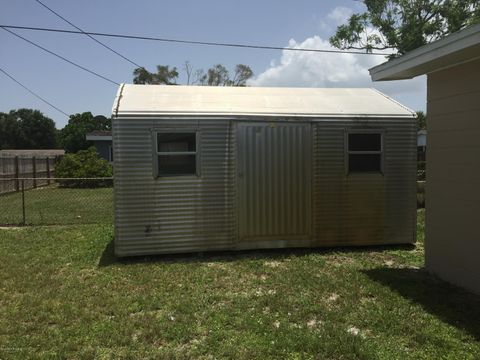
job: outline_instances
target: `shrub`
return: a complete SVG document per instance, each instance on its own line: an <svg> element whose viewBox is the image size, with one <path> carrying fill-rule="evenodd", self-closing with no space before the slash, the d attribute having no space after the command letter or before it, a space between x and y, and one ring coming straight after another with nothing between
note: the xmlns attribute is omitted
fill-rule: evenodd
<svg viewBox="0 0 480 360"><path fill-rule="evenodd" d="M418 161L417 164L417 181L425 181L426 177L426 162L424 161Z"/></svg>
<svg viewBox="0 0 480 360"><path fill-rule="evenodd" d="M99 178L112 177L113 173L112 166L105 160L98 157L95 147L91 147L86 150L81 150L74 154L67 154L56 164L55 171L56 178ZM105 187L113 185L111 180L82 180L65 180L60 182L60 186L71 187Z"/></svg>

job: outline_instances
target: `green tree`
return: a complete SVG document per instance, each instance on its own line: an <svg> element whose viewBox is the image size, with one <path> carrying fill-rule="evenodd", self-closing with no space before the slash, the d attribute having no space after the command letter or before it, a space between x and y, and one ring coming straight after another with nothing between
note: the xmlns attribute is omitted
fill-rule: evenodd
<svg viewBox="0 0 480 360"><path fill-rule="evenodd" d="M231 81L230 85L235 86L246 86L246 82L253 76L253 72L249 66L242 64L237 64L235 68L234 75Z"/></svg>
<svg viewBox="0 0 480 360"><path fill-rule="evenodd" d="M86 134L95 130L111 130L111 119L101 115L97 116L93 116L91 112L85 112L83 113L78 113L70 116L68 123L58 134L59 142L62 147L66 152L73 153L86 149L93 145L92 142L86 140Z"/></svg>
<svg viewBox="0 0 480 360"><path fill-rule="evenodd" d="M207 70L207 73L203 73L203 71L200 71L199 82L200 85L217 86L246 86L246 81L253 76L253 72L249 66L242 64L237 64L235 68L233 77L231 77L229 72L226 67L220 64L216 64Z"/></svg>
<svg viewBox="0 0 480 360"><path fill-rule="evenodd" d="M480 2L476 0L362 0L367 10L359 14L353 14L346 23L338 27L335 35L330 38L330 43L334 46L341 49L365 49L366 51L392 49L397 52L392 57L403 54L444 36L457 31L467 26L480 22Z"/></svg>
<svg viewBox="0 0 480 360"><path fill-rule="evenodd" d="M199 81L201 85L216 86L223 86L227 85L230 79L228 69L227 71L226 67L220 64L216 64L207 70L207 73L200 77Z"/></svg>
<svg viewBox="0 0 480 360"><path fill-rule="evenodd" d="M85 150L81 150L74 154L66 154L55 167L55 173L58 178L95 178L112 177L113 173L112 166L105 160L100 158L94 146ZM100 187L111 186L111 180L80 180L65 180L60 182L60 186L73 187Z"/></svg>
<svg viewBox="0 0 480 360"><path fill-rule="evenodd" d="M16 149L17 147L18 139L20 139L20 131L18 125L17 119L14 117L2 112L0 115L0 149Z"/></svg>
<svg viewBox="0 0 480 360"><path fill-rule="evenodd" d="M417 131L426 129L426 123L427 119L426 114L422 111L418 111L416 112L417 116Z"/></svg>
<svg viewBox="0 0 480 360"><path fill-rule="evenodd" d="M54 121L35 109L25 109L11 110L8 114L2 113L0 116L0 147L4 149L8 148L15 149L51 149L56 148L57 144L56 139L56 130Z"/></svg>
<svg viewBox="0 0 480 360"><path fill-rule="evenodd" d="M196 85L194 84L213 86L246 86L247 81L253 76L253 72L249 66L242 64L237 64L235 67L233 77L225 66L221 64L217 64L208 69L206 73L201 69L195 70L187 60L183 67L186 77L187 85ZM170 69L169 66L157 65L157 73L150 73L144 68L136 68L133 73L134 77L133 82L136 84L156 84L177 85L176 81L179 75L176 66Z"/></svg>
<svg viewBox="0 0 480 360"><path fill-rule="evenodd" d="M157 65L157 73L151 73L144 68L136 68L133 73L134 77L133 81L135 85L136 84L156 84L175 85L179 74L176 67L171 68L167 65L168 66L161 65Z"/></svg>

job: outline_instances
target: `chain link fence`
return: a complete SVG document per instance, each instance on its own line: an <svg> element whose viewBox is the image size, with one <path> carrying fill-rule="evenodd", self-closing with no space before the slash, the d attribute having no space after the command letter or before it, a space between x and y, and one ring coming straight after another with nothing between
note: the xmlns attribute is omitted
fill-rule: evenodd
<svg viewBox="0 0 480 360"><path fill-rule="evenodd" d="M12 191L0 194L0 226L29 225L63 225L105 223L113 223L113 178L12 178L8 179L0 179L1 187L11 189ZM35 179L35 186L31 185Z"/></svg>

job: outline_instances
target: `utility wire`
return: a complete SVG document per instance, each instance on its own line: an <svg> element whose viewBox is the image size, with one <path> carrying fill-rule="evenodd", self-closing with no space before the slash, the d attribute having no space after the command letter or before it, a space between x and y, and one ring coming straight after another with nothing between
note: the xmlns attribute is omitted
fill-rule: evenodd
<svg viewBox="0 0 480 360"><path fill-rule="evenodd" d="M79 34L108 37L141 40L158 41L163 42L188 44L212 46L232 47L257 49L266 50L280 50L305 52L324 53L340 53L349 54L385 56L392 55L391 53L367 52L358 51L336 50L322 49L302 48L282 47L258 45L251 44L231 43L210 42L204 41L198 41L177 39L129 35L109 33L89 32L50 28L34 27L7 25L0 24L1 27L5 29L17 29L37 31L56 32L60 33Z"/></svg>
<svg viewBox="0 0 480 360"><path fill-rule="evenodd" d="M27 87L17 80L11 75L4 70L5 69L0 68L0 72L1 72L8 77L13 81L22 87L26 90L31 94L45 103L59 112L63 114L69 118L69 114L68 114L62 110L46 100L36 93Z"/></svg>
<svg viewBox="0 0 480 360"><path fill-rule="evenodd" d="M106 77L86 68L60 55L41 46L10 30L5 27L1 26L0 27L4 30L21 39L27 42L36 47L41 49L46 52L59 58L85 71L90 73L111 83L116 85L120 85L119 83Z"/></svg>
<svg viewBox="0 0 480 360"><path fill-rule="evenodd" d="M137 67L141 68L144 67L140 65L123 55L118 52L102 42L98 40L89 34L84 31L79 27L74 24L39 0L34 0L38 3L58 17L78 30L83 34L87 36L94 41L110 51Z"/></svg>

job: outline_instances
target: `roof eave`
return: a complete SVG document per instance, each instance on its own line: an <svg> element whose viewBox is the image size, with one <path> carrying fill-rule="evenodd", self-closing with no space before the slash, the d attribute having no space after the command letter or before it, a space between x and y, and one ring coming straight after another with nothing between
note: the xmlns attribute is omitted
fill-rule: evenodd
<svg viewBox="0 0 480 360"><path fill-rule="evenodd" d="M111 141L112 139L112 135L88 135L87 133L86 138L86 140L89 141Z"/></svg>
<svg viewBox="0 0 480 360"><path fill-rule="evenodd" d="M444 38L414 50L398 58L389 61L369 69L373 81L380 81L410 79L417 76L430 73L468 61L480 58L480 23L450 35Z"/></svg>
<svg viewBox="0 0 480 360"><path fill-rule="evenodd" d="M279 118L298 118L339 119L360 119L376 118L380 119L387 118L412 118L416 117L415 112L406 109L406 113L394 113L390 114L386 113L314 113L281 113L259 112L183 112L185 111L179 112L167 111L163 112L157 111L120 111L117 113L117 117L142 116L177 117L182 117L197 118L210 117L230 119L235 118L247 118L251 117L260 118L270 118L274 117Z"/></svg>

